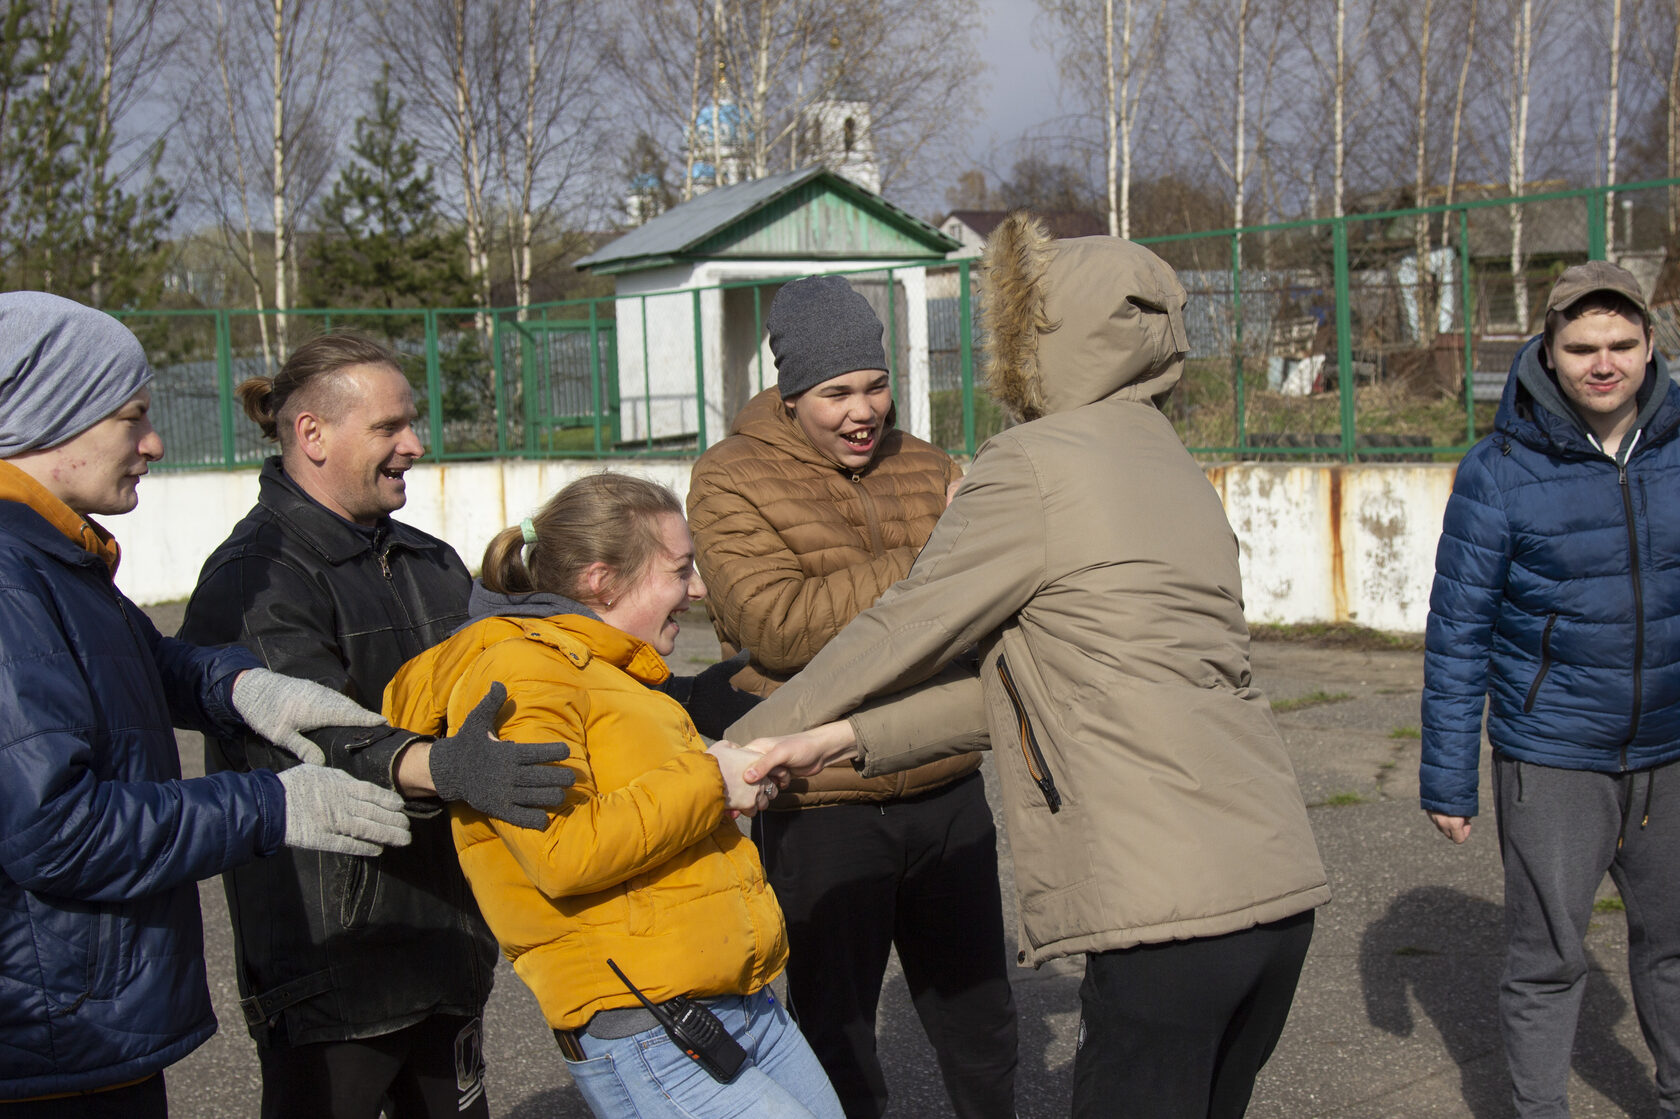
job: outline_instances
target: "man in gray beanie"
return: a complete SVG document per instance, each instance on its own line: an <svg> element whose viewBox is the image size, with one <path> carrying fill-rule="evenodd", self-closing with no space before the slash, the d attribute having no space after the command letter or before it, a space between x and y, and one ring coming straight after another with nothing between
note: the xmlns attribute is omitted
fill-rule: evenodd
<svg viewBox="0 0 1680 1119"><path fill-rule="evenodd" d="M206 983L196 881L288 846L369 855L410 841L400 796L319 765L182 780L172 724L212 733L252 730L282 745L322 726L368 725L381 720L329 689L262 670L247 650L198 648L161 635L112 581L121 554L114 538L90 516L125 513L137 504L136 486L164 450L149 418L151 369L134 334L105 314L44 292L0 293L0 958L10 962L0 971L0 1099L8 1116L163 1116L168 1111L161 1070L201 1044L216 1029Z"/></svg>

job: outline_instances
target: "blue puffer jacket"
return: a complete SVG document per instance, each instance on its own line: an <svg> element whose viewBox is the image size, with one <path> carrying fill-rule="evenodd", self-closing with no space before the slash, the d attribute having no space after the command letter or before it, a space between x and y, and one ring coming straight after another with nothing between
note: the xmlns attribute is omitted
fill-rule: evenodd
<svg viewBox="0 0 1680 1119"><path fill-rule="evenodd" d="M1680 491L1680 402L1660 353L1647 368L1635 433L1624 438L1622 464L1598 449L1540 361L1538 338L1521 350L1508 379L1493 433L1474 447L1459 465L1439 544L1428 621L1422 718L1421 803L1426 810L1469 816L1477 813L1477 767L1484 696L1488 698L1488 736L1496 751L1507 757L1553 767L1611 772L1637 770L1680 758Z"/></svg>
<svg viewBox="0 0 1680 1119"><path fill-rule="evenodd" d="M0 499L0 1101L113 1086L145 1077L186 1055L215 1031L206 982L196 881L281 846L285 827L284 789L272 773L228 774L182 781L171 723L205 730L242 728L228 703L234 673L257 663L244 649L207 650L162 637L143 614L116 590L104 561L68 538L25 501Z"/></svg>

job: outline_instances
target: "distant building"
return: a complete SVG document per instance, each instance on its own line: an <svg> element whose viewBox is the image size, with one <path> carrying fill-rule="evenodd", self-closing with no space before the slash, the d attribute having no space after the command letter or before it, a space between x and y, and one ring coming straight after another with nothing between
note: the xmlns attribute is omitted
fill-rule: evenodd
<svg viewBox="0 0 1680 1119"><path fill-rule="evenodd" d="M747 121L738 105L728 99L700 107L693 125L684 131L684 166L692 160L691 187L696 195L721 186L729 186L750 178L751 164L750 154L753 138L751 122Z"/></svg>
<svg viewBox="0 0 1680 1119"><path fill-rule="evenodd" d="M802 109L792 139L791 159L800 169L816 163L871 193L880 193L881 177L873 143L871 113L867 99L843 84L835 94L815 101ZM689 176L689 189L692 197L752 179L755 125L737 103L724 99L700 108L692 125L685 129L679 157ZM633 175L623 202L629 226L639 226L667 211L674 202L661 177L649 171Z"/></svg>
<svg viewBox="0 0 1680 1119"><path fill-rule="evenodd" d="M815 101L802 111L801 142L796 156L801 164L818 163L866 190L879 194L881 186L881 175L874 151L869 103L854 91L843 89L833 97Z"/></svg>

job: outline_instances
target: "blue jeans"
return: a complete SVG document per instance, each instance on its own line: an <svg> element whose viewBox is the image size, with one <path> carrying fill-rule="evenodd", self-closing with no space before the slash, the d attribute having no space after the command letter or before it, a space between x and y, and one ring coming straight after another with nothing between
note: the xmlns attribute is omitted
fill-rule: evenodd
<svg viewBox="0 0 1680 1119"><path fill-rule="evenodd" d="M731 1084L721 1084L675 1046L659 1026L622 1039L604 1040L580 1033L577 1038L587 1060L566 1063L576 1084L598 1119L843 1119L843 1110L814 1054L780 1003L765 988L753 995L708 999L709 1008L747 1052L748 1060Z"/></svg>

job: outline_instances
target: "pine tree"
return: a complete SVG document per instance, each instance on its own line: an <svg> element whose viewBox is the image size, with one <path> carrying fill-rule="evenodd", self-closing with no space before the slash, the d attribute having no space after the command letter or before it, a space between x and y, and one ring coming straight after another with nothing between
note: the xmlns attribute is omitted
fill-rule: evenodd
<svg viewBox="0 0 1680 1119"><path fill-rule="evenodd" d="M320 209L321 231L309 255L311 266L304 280L308 299L315 306L399 308L466 305L471 299L462 232L444 227L437 214L437 198L431 169L422 165L416 143L401 133L405 101L390 91L388 66L373 86L371 113L356 119L352 156Z"/></svg>
<svg viewBox="0 0 1680 1119"><path fill-rule="evenodd" d="M107 116L101 112L101 82L90 74L85 51L79 50L74 10L66 3L51 16L34 0L15 0L0 20L0 287L45 289L106 308L154 303L160 290L163 266L162 237L176 207L173 191L157 172L162 153L161 140L154 148L135 189L125 189L113 169L113 137Z"/></svg>

